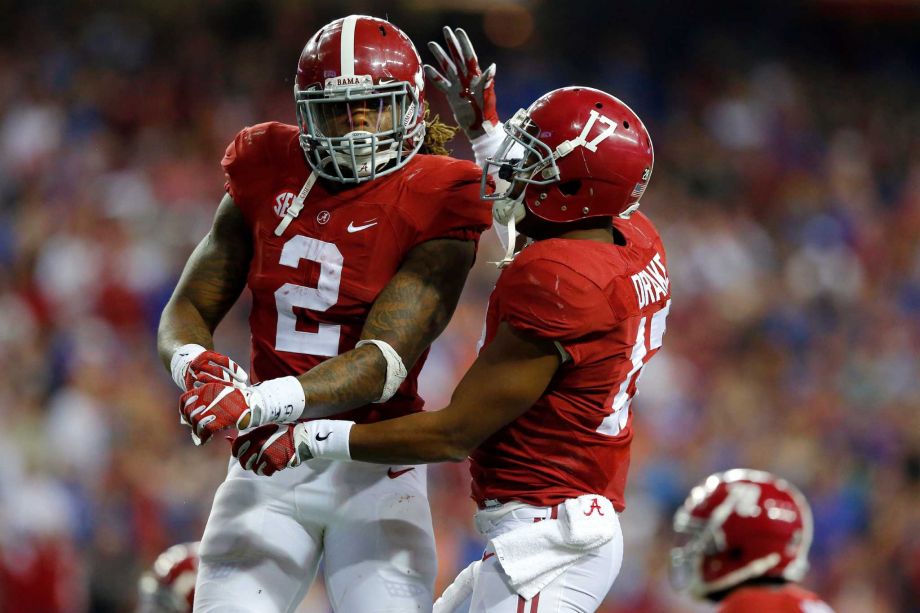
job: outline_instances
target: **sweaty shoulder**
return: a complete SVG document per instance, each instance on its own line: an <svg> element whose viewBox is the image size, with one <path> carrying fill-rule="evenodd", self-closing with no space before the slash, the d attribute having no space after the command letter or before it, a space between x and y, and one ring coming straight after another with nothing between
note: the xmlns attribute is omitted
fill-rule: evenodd
<svg viewBox="0 0 920 613"><path fill-rule="evenodd" d="M480 234L491 225L491 204L480 198L481 169L471 161L460 160L447 156L416 154L401 172L399 206L408 220L413 232L411 239L412 245L436 238L451 238L463 240L478 240Z"/></svg>
<svg viewBox="0 0 920 613"><path fill-rule="evenodd" d="M295 126L274 122L268 122L247 127L240 131L228 146L221 162L226 178L225 188L238 205L245 207L247 201L267 182L298 160L299 152L298 131Z"/></svg>
<svg viewBox="0 0 920 613"><path fill-rule="evenodd" d="M524 249L502 273L496 285L496 294L500 320L507 321L512 327L541 338L565 343L577 340L608 329L616 324L616 317L602 285L583 269L584 258L579 260L577 251L593 248L593 245L568 244L589 242L551 239L537 242Z"/></svg>
<svg viewBox="0 0 920 613"><path fill-rule="evenodd" d="M657 229L650 219L640 211L636 211L626 220L618 218L614 220L614 226L626 236L627 240L631 241L636 245L642 248L653 250L661 254L662 258L666 258L665 251L661 237Z"/></svg>

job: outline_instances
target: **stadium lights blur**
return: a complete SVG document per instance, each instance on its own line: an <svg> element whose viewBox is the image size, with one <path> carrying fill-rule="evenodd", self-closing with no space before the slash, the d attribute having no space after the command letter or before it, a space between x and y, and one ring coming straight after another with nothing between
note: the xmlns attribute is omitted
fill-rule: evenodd
<svg viewBox="0 0 920 613"><path fill-rule="evenodd" d="M484 32L491 42L497 46L508 48L515 48L523 45L530 39L534 31L534 18L530 9L520 4L508 4L494 6L485 12L483 19Z"/></svg>

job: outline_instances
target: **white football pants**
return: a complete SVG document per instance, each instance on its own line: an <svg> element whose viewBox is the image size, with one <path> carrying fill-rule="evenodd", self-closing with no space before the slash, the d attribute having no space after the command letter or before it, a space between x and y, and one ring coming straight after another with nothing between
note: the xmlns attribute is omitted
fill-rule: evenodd
<svg viewBox="0 0 920 613"><path fill-rule="evenodd" d="M623 538L619 533L612 540L588 554L569 568L531 599L526 600L513 591L495 555L490 555L491 550L487 548L477 579L474 584L469 613L592 613L598 609L612 586L621 568L623 549ZM477 527L484 537L489 540L514 529L539 521L555 520L558 513L565 513L561 505L557 507L544 507L522 506L493 521L482 521L481 517L477 517Z"/></svg>
<svg viewBox="0 0 920 613"><path fill-rule="evenodd" d="M217 490L201 543L194 612L286 613L294 610L302 600L315 577L321 557L325 559L325 579L328 596L336 613L382 613L431 612L437 561L427 495L426 466L394 466L314 460L265 478L243 470L232 457L227 479Z"/></svg>

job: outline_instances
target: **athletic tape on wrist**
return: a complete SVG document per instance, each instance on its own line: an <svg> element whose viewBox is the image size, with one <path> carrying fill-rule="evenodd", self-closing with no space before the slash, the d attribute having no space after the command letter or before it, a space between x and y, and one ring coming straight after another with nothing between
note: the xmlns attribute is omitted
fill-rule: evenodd
<svg viewBox="0 0 920 613"><path fill-rule="evenodd" d="M384 341L378 340L363 340L356 343L356 348L369 344L375 345L381 352L387 363L387 369L386 378L381 396L373 402L380 403L388 401L396 392L407 376L408 372L400 356L389 344Z"/></svg>
<svg viewBox="0 0 920 613"><path fill-rule="evenodd" d="M303 414L305 407L305 396L303 388L298 379L292 376L288 376L265 381L253 387L253 391L258 393L261 397L261 411L253 411L251 427L259 426L269 423L293 423Z"/></svg>
<svg viewBox="0 0 920 613"><path fill-rule="evenodd" d="M174 381L181 390L187 391L185 384L185 376L191 362L208 349L198 344L185 344L176 349L171 357L170 366L171 374Z"/></svg>

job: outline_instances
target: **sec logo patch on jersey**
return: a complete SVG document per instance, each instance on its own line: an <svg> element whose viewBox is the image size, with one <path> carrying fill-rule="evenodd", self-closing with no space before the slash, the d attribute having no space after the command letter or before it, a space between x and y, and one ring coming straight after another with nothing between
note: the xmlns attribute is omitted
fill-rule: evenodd
<svg viewBox="0 0 920 613"><path fill-rule="evenodd" d="M277 216L282 217L286 214L297 195L292 192L286 191L277 195L275 198L273 209Z"/></svg>

